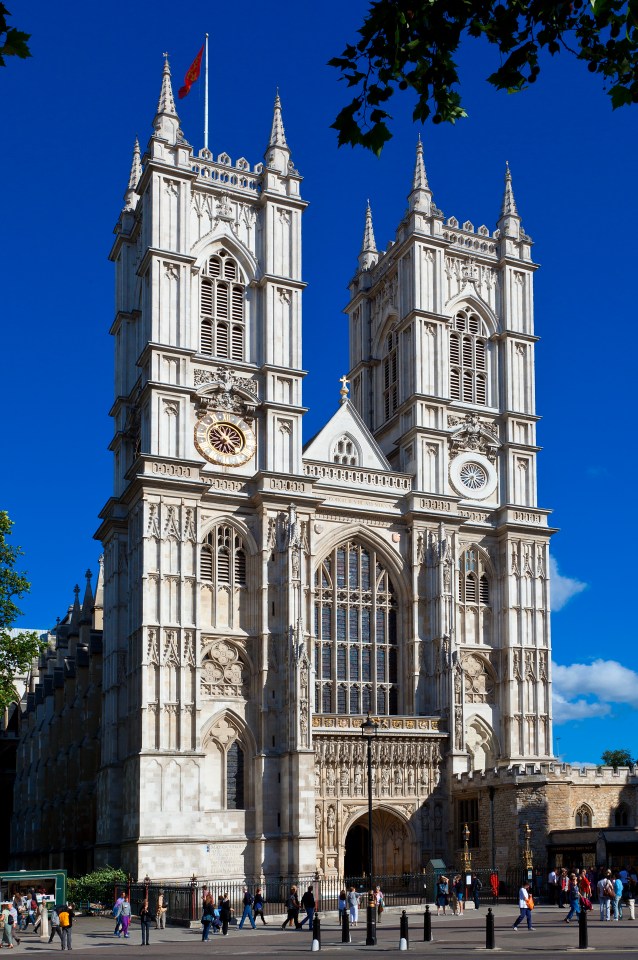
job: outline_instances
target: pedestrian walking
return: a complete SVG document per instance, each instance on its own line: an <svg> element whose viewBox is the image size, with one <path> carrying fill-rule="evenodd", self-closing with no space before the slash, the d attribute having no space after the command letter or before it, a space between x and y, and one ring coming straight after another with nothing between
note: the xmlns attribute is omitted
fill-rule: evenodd
<svg viewBox="0 0 638 960"><path fill-rule="evenodd" d="M58 910L57 906L55 904L52 908L50 919L51 923L51 929L48 943L50 944L53 940L56 933L61 940L62 940Z"/></svg>
<svg viewBox="0 0 638 960"><path fill-rule="evenodd" d="M264 909L265 899L260 886L255 889L253 908L253 916L255 920L260 917L263 925L267 925L264 914Z"/></svg>
<svg viewBox="0 0 638 960"><path fill-rule="evenodd" d="M254 902L254 897L249 891L247 886L243 886L243 900L242 898L243 909L242 916L239 925L239 929L242 929L246 919L248 919L253 929L256 929L256 925L253 916L252 909Z"/></svg>
<svg viewBox="0 0 638 960"><path fill-rule="evenodd" d="M519 916L513 924L513 929L516 930L522 921L526 920L528 930L533 930L532 921L532 910L534 906L533 899L530 892L530 883L526 882L521 887L518 894L519 912Z"/></svg>
<svg viewBox="0 0 638 960"><path fill-rule="evenodd" d="M231 907L228 892L224 892L219 899L219 914L222 926L222 932L223 936L228 936L228 927L231 917Z"/></svg>
<svg viewBox="0 0 638 960"><path fill-rule="evenodd" d="M286 902L287 912L287 917L282 925L282 929L294 924L295 928L298 928L298 918L300 906L298 896L298 889L296 885L291 886L289 895Z"/></svg>
<svg viewBox="0 0 638 960"><path fill-rule="evenodd" d="M314 890L313 885L309 885L301 900L301 906L305 909L306 914L302 920L298 924L297 929L301 929L306 921L308 921L309 930L312 932L313 924L313 920L316 908L316 902L313 890Z"/></svg>
<svg viewBox="0 0 638 960"><path fill-rule="evenodd" d="M121 893L116 900L113 907L112 912L116 920L114 935L119 936L121 932L122 922L122 910L123 896Z"/></svg>
<svg viewBox="0 0 638 960"><path fill-rule="evenodd" d="M202 934L202 941L208 941L209 937L210 929L214 922L214 902L211 894L207 893L203 900L202 923L203 927Z"/></svg>
<svg viewBox="0 0 638 960"><path fill-rule="evenodd" d="M127 895L124 895L121 907L121 920L122 930L120 936L123 934L124 938L129 938L129 927L131 916L131 907L129 899Z"/></svg>
<svg viewBox="0 0 638 960"><path fill-rule="evenodd" d="M61 949L72 950L72 930L74 913L72 904L64 904L58 912L60 924L61 940Z"/></svg>
<svg viewBox="0 0 638 960"><path fill-rule="evenodd" d="M580 900L580 892L578 884L578 879L575 873L572 873L569 878L568 892L569 904L570 908L566 917L564 918L564 922L569 923L574 916L579 914L581 909Z"/></svg>
<svg viewBox="0 0 638 960"><path fill-rule="evenodd" d="M382 890L378 884L375 889L375 899L377 910L377 923L380 924L381 922L381 917L384 911L385 907L384 896Z"/></svg>
<svg viewBox="0 0 638 960"><path fill-rule="evenodd" d="M480 905L480 897L483 886L480 876L473 875L472 880L472 892L475 910L479 911Z"/></svg>
<svg viewBox="0 0 638 960"><path fill-rule="evenodd" d="M349 911L350 921L350 927L356 927L358 922L359 902L359 897L354 886L351 886L347 894L347 903Z"/></svg>

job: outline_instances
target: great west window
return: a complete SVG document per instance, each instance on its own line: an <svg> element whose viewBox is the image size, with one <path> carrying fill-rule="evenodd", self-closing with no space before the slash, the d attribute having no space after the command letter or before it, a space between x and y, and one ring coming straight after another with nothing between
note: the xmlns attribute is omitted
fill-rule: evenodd
<svg viewBox="0 0 638 960"><path fill-rule="evenodd" d="M398 713L397 654L397 605L392 583L387 572L374 551L352 541L334 549L321 563L315 575L315 713L361 714L370 711L381 716Z"/></svg>

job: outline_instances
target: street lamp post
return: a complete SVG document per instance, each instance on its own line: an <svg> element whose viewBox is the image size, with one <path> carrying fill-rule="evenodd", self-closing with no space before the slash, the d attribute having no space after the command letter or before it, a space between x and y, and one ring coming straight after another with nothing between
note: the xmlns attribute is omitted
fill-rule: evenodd
<svg viewBox="0 0 638 960"><path fill-rule="evenodd" d="M366 945L376 945L376 904L374 894L374 859L372 825L372 740L377 736L379 725L372 720L368 711L367 719L361 725L362 736L367 741L367 769L368 791L368 869L369 889L367 911Z"/></svg>

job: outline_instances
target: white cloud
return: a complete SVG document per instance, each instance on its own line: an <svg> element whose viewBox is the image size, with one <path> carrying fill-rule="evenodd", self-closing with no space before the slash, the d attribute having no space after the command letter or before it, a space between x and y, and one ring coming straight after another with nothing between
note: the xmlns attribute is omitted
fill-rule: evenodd
<svg viewBox="0 0 638 960"><path fill-rule="evenodd" d="M553 677L554 695L568 701L572 698L592 696L604 703L624 703L638 709L638 673L613 660L598 659L589 664L575 663L568 666L553 664Z"/></svg>
<svg viewBox="0 0 638 960"><path fill-rule="evenodd" d="M586 719L608 715L611 711L611 707L608 703L592 702L582 699L571 701L567 700L555 692L553 695L553 719L556 726L570 721Z"/></svg>
<svg viewBox="0 0 638 960"><path fill-rule="evenodd" d="M552 612L556 612L562 609L571 598L587 588L587 584L575 579L563 576L559 572L557 563L554 557L550 556L551 598L551 608Z"/></svg>

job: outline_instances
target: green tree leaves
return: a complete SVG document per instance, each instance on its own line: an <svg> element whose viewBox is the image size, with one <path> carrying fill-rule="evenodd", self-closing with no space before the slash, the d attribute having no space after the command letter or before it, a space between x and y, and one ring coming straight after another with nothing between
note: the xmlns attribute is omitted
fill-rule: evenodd
<svg viewBox="0 0 638 960"><path fill-rule="evenodd" d="M586 63L590 72L599 74L615 108L638 101L638 0L510 0L506 3L495 0L375 0L358 32L360 37L356 44L348 43L341 56L331 59L328 63L338 69L349 87L356 88L356 95L340 112L332 126L338 131L339 144L361 145L379 154L391 135L387 121L392 119L385 106L396 91L411 91L417 96L412 118L419 121L454 122L467 115L461 102L456 54L463 37L484 38L497 47L504 61L487 79L496 88L516 93L537 80L541 70L540 56L543 51L553 55L565 50Z"/></svg>
<svg viewBox="0 0 638 960"><path fill-rule="evenodd" d="M0 66L6 66L5 57L10 56L16 56L23 59L27 58L31 56L27 41L30 39L30 35L8 25L7 18L11 15L4 4L0 3Z"/></svg>
<svg viewBox="0 0 638 960"><path fill-rule="evenodd" d="M0 511L0 709L4 709L18 698L14 683L15 677L26 672L34 659L46 645L40 640L35 632L23 631L13 635L10 632L15 621L22 613L14 602L30 590L30 584L24 574L18 572L14 569L17 559L22 553L19 547L12 546L7 541L13 525L6 511Z"/></svg>
<svg viewBox="0 0 638 960"><path fill-rule="evenodd" d="M633 766L635 761L633 760L629 751L625 749L618 749L614 750L607 750L602 753L601 758L602 762L607 766L611 766L615 769L618 767Z"/></svg>

